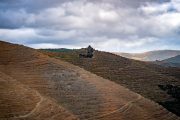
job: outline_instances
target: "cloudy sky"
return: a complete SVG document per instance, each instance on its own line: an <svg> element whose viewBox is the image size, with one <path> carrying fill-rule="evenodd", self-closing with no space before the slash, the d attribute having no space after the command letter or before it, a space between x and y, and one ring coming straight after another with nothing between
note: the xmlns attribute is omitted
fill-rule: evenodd
<svg viewBox="0 0 180 120"><path fill-rule="evenodd" d="M141 52L160 49L180 49L180 0L0 0L0 39L9 42L23 44L35 48L79 48L88 46L90 44L95 48L101 50L115 52Z"/></svg>

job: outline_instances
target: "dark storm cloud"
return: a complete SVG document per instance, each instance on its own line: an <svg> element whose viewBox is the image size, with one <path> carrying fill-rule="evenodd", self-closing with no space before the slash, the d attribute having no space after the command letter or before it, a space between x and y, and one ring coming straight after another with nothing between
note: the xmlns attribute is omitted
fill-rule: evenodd
<svg viewBox="0 0 180 120"><path fill-rule="evenodd" d="M47 27L45 26L51 27L50 25L54 24L47 18L44 18L44 20L41 19L40 22L33 22L33 20L30 24L28 21L28 19L33 19L34 15L36 16L45 9L51 8L55 8L63 4L66 0L1 0L0 3L0 21L1 19L0 26L2 28L11 28L30 27L37 27L42 26ZM137 7L143 4L147 3L147 1L148 0L120 0L110 0L112 1L106 0L81 0L86 2L91 1L93 1L97 3L109 3L113 5L118 5L118 7L120 6L124 7L123 6L131 7L129 6ZM148 2L156 2L158 3L163 0L149 0ZM73 1L73 0L69 0L68 3L74 2ZM50 13L46 13L46 16L49 16ZM165 2L170 1L168 0L164 0L162 1ZM62 24L66 24L63 20L62 23ZM65 14L68 14L68 11L66 11L67 13ZM62 21L60 20L59 20L60 22Z"/></svg>
<svg viewBox="0 0 180 120"><path fill-rule="evenodd" d="M4 6L4 8L12 9L16 8L17 9L24 8L30 11L36 11L40 9L51 7L53 7L59 4L64 2L66 0L1 0L0 3L1 6Z"/></svg>
<svg viewBox="0 0 180 120"><path fill-rule="evenodd" d="M6 10L7 9L14 9L12 10L19 9L25 9L29 12L38 12L40 10L52 7L56 7L65 2L83 1L90 2L100 3L105 2L103 3L108 3L119 6L124 7L122 6L131 7L137 7L144 4L149 3L159 3L170 2L170 0L67 0L69 1L65 0L1 0L0 3L0 9Z"/></svg>

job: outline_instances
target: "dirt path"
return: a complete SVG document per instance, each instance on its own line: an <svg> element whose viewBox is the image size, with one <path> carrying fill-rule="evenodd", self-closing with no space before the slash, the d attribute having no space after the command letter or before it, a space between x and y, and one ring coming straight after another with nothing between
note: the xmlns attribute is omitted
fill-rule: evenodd
<svg viewBox="0 0 180 120"><path fill-rule="evenodd" d="M130 101L124 105L120 108L118 109L103 115L92 118L87 119L90 120L92 120L105 117L115 113L118 112L122 113L127 111L132 107L133 103L134 103L140 100L141 98L142 100L142 96L138 95L138 98L132 101Z"/></svg>
<svg viewBox="0 0 180 120"><path fill-rule="evenodd" d="M37 111L40 105L45 99L36 91L35 91L38 96L40 97L40 101L38 102L34 108L35 109L33 109L28 113L24 115L20 115L15 117L16 118L26 118L30 116Z"/></svg>

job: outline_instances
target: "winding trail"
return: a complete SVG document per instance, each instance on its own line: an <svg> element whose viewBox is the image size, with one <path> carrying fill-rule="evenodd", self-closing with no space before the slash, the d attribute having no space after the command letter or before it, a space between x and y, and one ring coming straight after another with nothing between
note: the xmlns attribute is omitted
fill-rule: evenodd
<svg viewBox="0 0 180 120"><path fill-rule="evenodd" d="M45 99L36 91L35 91L38 96L40 97L40 101L38 102L34 108L35 109L33 109L28 113L24 115L17 116L14 118L26 118L30 116L35 112L36 112L40 105Z"/></svg>
<svg viewBox="0 0 180 120"><path fill-rule="evenodd" d="M132 107L133 103L134 103L142 99L142 96L138 95L138 98L132 101L127 102L127 103L120 108L111 112L105 114L100 116L97 116L92 118L86 119L88 120L92 120L105 117L118 112L123 113L127 111Z"/></svg>

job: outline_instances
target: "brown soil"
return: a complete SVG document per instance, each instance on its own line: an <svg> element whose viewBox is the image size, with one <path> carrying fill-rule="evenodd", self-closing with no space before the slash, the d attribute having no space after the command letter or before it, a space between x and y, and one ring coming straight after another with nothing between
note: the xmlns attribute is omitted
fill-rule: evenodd
<svg viewBox="0 0 180 120"><path fill-rule="evenodd" d="M176 101L176 99L174 98L165 91L161 90L158 86L159 85L165 85L169 84L179 86L180 84L180 69L178 68L170 68L172 67L167 68L163 67L147 62L138 61L130 59L125 58L117 55L105 52L97 51L95 51L94 56L92 59L84 58L79 58L79 54L81 53L85 53L85 49L75 50L63 51L57 50L53 52L49 50L41 50L40 52L46 54L51 57L65 61L69 62L93 73L106 79L108 79L121 85L137 93L141 94L141 95L158 103L161 103L169 101ZM180 106L175 104L173 105L167 106L165 105L164 107L180 116Z"/></svg>
<svg viewBox="0 0 180 120"><path fill-rule="evenodd" d="M39 120L44 119L59 120L59 118L63 119L64 120L74 119L75 120L76 118L75 116L69 113L69 112L59 105L54 101L50 99L40 95L37 91L30 88L26 85L24 85L12 78L1 72L0 73L0 120L25 120L23 119L30 120Z"/></svg>
<svg viewBox="0 0 180 120"><path fill-rule="evenodd" d="M3 84L0 84L0 101L0 119L8 119L47 120L51 120L55 119L62 120L69 119L95 120L99 119L106 120L177 120L180 118L169 112L159 105L125 88L120 85L108 80L91 73L79 67L44 55L40 53L35 50L25 47L11 44L3 42L0 42L0 66L1 76L0 82ZM2 111L7 111L5 112L1 112Z"/></svg>

